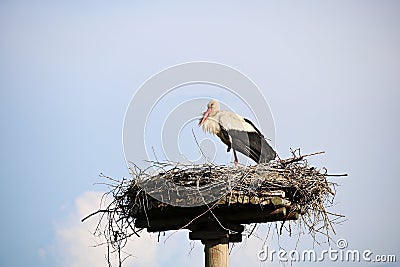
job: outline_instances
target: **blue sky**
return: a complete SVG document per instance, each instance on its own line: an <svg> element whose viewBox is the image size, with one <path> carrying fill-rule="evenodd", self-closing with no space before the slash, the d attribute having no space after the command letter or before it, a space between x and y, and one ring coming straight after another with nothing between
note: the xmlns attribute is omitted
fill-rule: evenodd
<svg viewBox="0 0 400 267"><path fill-rule="evenodd" d="M83 225L78 221L85 213L97 207L96 195L105 188L94 184L103 181L97 176L100 172L119 178L127 175L122 146L122 128L125 111L133 94L146 79L167 67L188 61L207 60L232 66L250 77L259 86L269 103L275 120L276 134L275 142L278 153L284 157L289 155L289 148L301 147L304 153L325 150L327 155L310 159L318 167L326 166L333 173L349 172L350 177L341 180L335 211L346 214L348 221L337 229L338 237L345 237L353 249L370 249L379 253L395 254L400 251L397 204L399 135L400 57L400 4L396 1L330 1L274 2L256 1L252 3L205 1L193 4L175 1L151 3L95 1L1 1L0 6L0 93L2 192L0 199L3 204L0 226L2 237L0 265L5 266L98 266L104 252L88 247L90 223ZM156 243L157 237L145 237L134 244L143 257L132 261L133 266L171 266L175 260L182 267L189 262L202 267L202 246L197 244L191 255L186 233L178 233L166 243ZM232 254L231 267L245 263L257 265L256 253L261 246L255 238ZM259 236L265 235L265 229L260 228ZM88 257L97 257L96 261L88 262Z"/></svg>

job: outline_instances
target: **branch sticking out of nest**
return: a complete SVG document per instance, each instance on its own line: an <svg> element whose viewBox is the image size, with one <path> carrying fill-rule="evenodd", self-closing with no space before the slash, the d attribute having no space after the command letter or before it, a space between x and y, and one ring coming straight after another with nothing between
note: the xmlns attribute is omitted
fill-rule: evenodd
<svg viewBox="0 0 400 267"><path fill-rule="evenodd" d="M336 191L337 184L327 180L328 173L325 168L320 170L310 166L305 157L309 156L324 153L320 152L301 156L299 150L294 150L290 159L279 159L266 164L232 167L210 164L190 165L168 162L151 162L154 171L143 170L133 164L130 169L133 179L119 182L107 177L111 182L111 191L107 194L112 194L113 200L107 207L91 214L82 220L83 221L95 214L100 213L107 216L107 226L103 229L97 228L97 232L105 234L109 248L111 247L120 255L121 249L126 243L129 236L136 235L143 228L154 231L160 231L184 228L190 228L192 224L207 212L211 212L216 220L221 219L220 225L233 222L243 224L262 221L254 221L241 217L241 221L232 217L220 218L213 213L216 209L222 210L221 207L228 209L233 206L245 209L251 205L258 207L267 207L265 203L281 209L288 209L288 213L301 214L300 224L314 237L318 233L325 235L329 240L331 232L335 233L332 222L343 216L329 212L325 209L333 204ZM155 227L157 221L162 222L163 226ZM166 222L176 220L175 226ZM282 201L274 202L277 196ZM185 216L176 216L178 211ZM173 218L184 218L180 221Z"/></svg>

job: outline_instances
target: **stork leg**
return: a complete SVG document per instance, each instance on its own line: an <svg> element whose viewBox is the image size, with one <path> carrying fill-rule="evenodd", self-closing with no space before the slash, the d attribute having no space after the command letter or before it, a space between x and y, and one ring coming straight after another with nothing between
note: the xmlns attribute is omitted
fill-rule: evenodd
<svg viewBox="0 0 400 267"><path fill-rule="evenodd" d="M237 166L238 164L238 160L235 149L233 149L234 159L234 165Z"/></svg>

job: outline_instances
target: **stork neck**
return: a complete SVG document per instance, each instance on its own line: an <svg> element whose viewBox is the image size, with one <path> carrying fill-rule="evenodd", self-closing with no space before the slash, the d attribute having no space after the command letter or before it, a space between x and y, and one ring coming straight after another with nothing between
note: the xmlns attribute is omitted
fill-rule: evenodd
<svg viewBox="0 0 400 267"><path fill-rule="evenodd" d="M212 134L217 134L220 130L220 126L218 120L218 113L216 114L210 114L204 122L202 126L202 128L203 130Z"/></svg>

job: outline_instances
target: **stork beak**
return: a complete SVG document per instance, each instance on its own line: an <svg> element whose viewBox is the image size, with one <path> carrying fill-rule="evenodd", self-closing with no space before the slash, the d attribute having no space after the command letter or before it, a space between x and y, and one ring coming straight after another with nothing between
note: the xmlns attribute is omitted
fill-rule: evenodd
<svg viewBox="0 0 400 267"><path fill-rule="evenodd" d="M205 113L204 113L203 117L199 123L199 126L202 126L205 121L208 117L212 109L210 108L209 107Z"/></svg>

